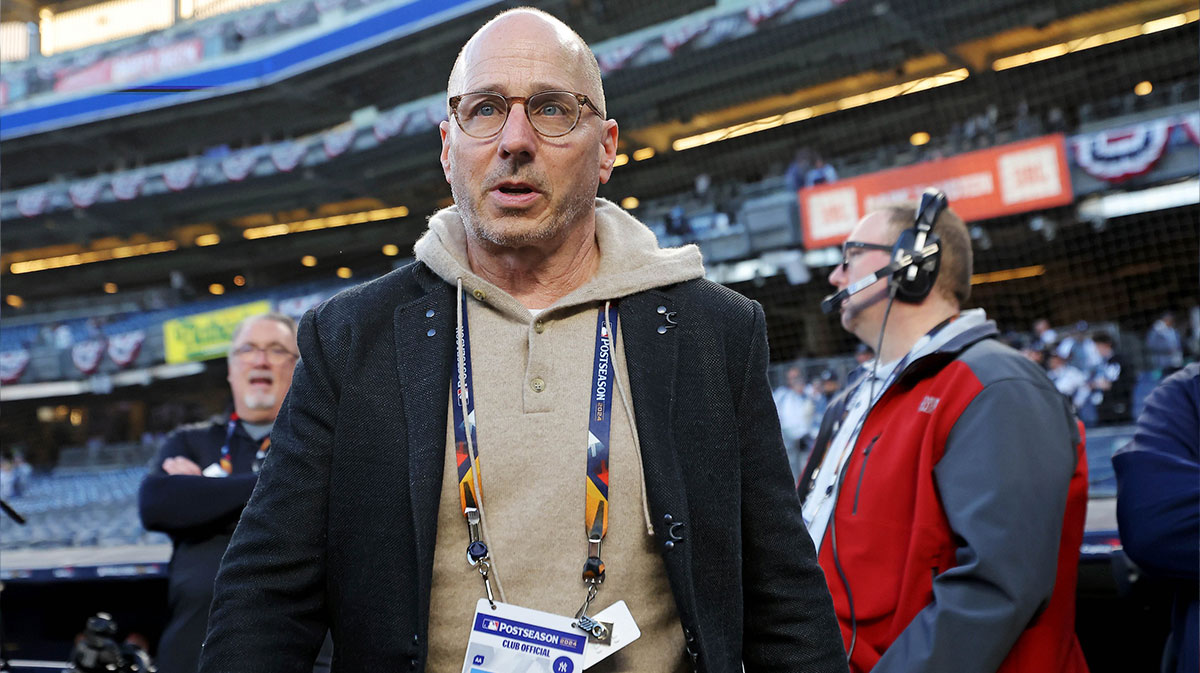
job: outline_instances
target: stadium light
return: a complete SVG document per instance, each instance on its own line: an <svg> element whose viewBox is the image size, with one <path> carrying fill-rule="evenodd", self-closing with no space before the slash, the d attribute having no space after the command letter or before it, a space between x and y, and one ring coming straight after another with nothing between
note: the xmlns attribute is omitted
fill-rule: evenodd
<svg viewBox="0 0 1200 673"><path fill-rule="evenodd" d="M622 199L621 203L621 207L627 210L631 210L636 209L640 204L640 200L633 196L629 196Z"/></svg>
<svg viewBox="0 0 1200 673"><path fill-rule="evenodd" d="M387 256L392 257L398 255L399 251L398 245L390 244L385 244L382 248L382 253Z"/></svg>
<svg viewBox="0 0 1200 673"><path fill-rule="evenodd" d="M921 146L929 143L931 138L929 133L922 131L911 134L909 141L912 146Z"/></svg>
<svg viewBox="0 0 1200 673"><path fill-rule="evenodd" d="M1044 275L1045 271L1045 265L1035 265L1029 266L983 273L973 274L971 278L971 285L975 285L999 282L1018 279L1034 277Z"/></svg>
<svg viewBox="0 0 1200 673"><path fill-rule="evenodd" d="M14 308L21 308L24 304L23 298L17 295L13 294L8 294L5 299L7 305Z"/></svg>
<svg viewBox="0 0 1200 673"><path fill-rule="evenodd" d="M617 167L622 166L628 163L630 157L626 154L622 153L616 155L614 160L613 167Z"/></svg>
<svg viewBox="0 0 1200 673"><path fill-rule="evenodd" d="M234 285L238 287L242 287L246 285L246 280L244 276L239 274L234 277L233 281Z"/></svg>
<svg viewBox="0 0 1200 673"><path fill-rule="evenodd" d="M1147 80L1143 80L1134 86L1134 92L1138 97L1149 95L1153 90L1153 86L1151 82Z"/></svg>
<svg viewBox="0 0 1200 673"><path fill-rule="evenodd" d="M91 263L172 251L176 250L178 246L176 242L170 240L120 246L108 249L14 262L9 267L9 271L14 274L19 274L81 265Z"/></svg>
<svg viewBox="0 0 1200 673"><path fill-rule="evenodd" d="M681 151L802 121L830 113L854 108L963 81L969 77L969 71L965 68L953 70L810 106L678 139L672 142L672 150Z"/></svg>
<svg viewBox="0 0 1200 673"><path fill-rule="evenodd" d="M409 214L409 209L403 205L397 207L377 209L346 214L307 219L284 223L248 228L243 231L243 237L250 240L302 232L405 217Z"/></svg>
<svg viewBox="0 0 1200 673"><path fill-rule="evenodd" d="M1196 204L1200 203L1200 179L1194 178L1183 181L1136 191L1123 192L1088 198L1079 203L1076 214L1080 220L1093 221L1100 219L1109 219Z"/></svg>
<svg viewBox="0 0 1200 673"><path fill-rule="evenodd" d="M214 283L209 286L208 290L212 294L218 296L225 294L225 289L223 285L219 283Z"/></svg>
<svg viewBox="0 0 1200 673"><path fill-rule="evenodd" d="M219 244L221 240L219 234L213 233L198 235L194 240L195 245L203 247L215 245Z"/></svg>
<svg viewBox="0 0 1200 673"><path fill-rule="evenodd" d="M1178 27L1200 20L1200 9L1198 9L1087 36L996 59L992 64L993 70L1000 71L1043 61L1073 53L1153 33Z"/></svg>
<svg viewBox="0 0 1200 673"><path fill-rule="evenodd" d="M635 161L643 161L651 158L656 155L653 147L643 147L633 152L632 156Z"/></svg>
<svg viewBox="0 0 1200 673"><path fill-rule="evenodd" d="M106 282L103 286L104 292L108 294L114 294L118 292L118 285L113 282Z"/></svg>
<svg viewBox="0 0 1200 673"><path fill-rule="evenodd" d="M348 267L342 266L337 269L336 272L337 277L343 279L348 279L352 277L352 270Z"/></svg>
<svg viewBox="0 0 1200 673"><path fill-rule="evenodd" d="M302 265L306 267L315 267L318 262L316 257L312 255L304 255L300 260Z"/></svg>

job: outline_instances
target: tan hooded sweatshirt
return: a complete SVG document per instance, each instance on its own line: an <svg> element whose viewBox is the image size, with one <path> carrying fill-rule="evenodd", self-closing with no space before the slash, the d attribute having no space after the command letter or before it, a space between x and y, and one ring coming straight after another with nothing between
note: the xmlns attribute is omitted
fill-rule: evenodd
<svg viewBox="0 0 1200 673"><path fill-rule="evenodd" d="M572 617L583 602L587 590L580 577L588 547L584 520L587 435L597 313L605 301L703 276L701 256L695 245L663 250L649 229L608 200L596 199L596 237L601 257L596 274L585 284L535 316L509 294L471 272L467 260L464 226L454 206L432 216L427 233L415 244L416 257L452 286L461 278L468 313L476 423L487 540L505 602ZM686 671L682 633L662 561L652 537L635 434L621 327L618 323L614 362L618 378L610 431L609 529L601 552L608 571L589 615L624 599L643 634L641 638L588 671ZM485 596L481 578L466 562L468 535L458 495L452 412L447 417L446 447L430 607L428 670L438 673L461 670L476 601Z"/></svg>

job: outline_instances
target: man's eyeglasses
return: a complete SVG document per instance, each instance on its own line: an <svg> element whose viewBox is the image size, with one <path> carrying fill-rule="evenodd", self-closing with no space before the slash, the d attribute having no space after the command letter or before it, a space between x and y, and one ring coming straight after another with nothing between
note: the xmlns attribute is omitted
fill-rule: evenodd
<svg viewBox="0 0 1200 673"><path fill-rule="evenodd" d="M885 251L891 251L894 246L881 244L847 240L842 247L843 252L841 266L842 270L846 271L851 261L864 251L872 250Z"/></svg>
<svg viewBox="0 0 1200 673"><path fill-rule="evenodd" d="M251 344L244 344L232 350L231 355L242 363L253 363L257 358L259 353L264 353L268 362L273 365L284 364L299 357L297 354L280 345L272 345L264 348Z"/></svg>
<svg viewBox="0 0 1200 673"><path fill-rule="evenodd" d="M489 138L499 133L505 124L513 104L522 103L526 116L534 130L546 137L561 137L572 131L578 123L585 105L603 119L602 114L585 94L562 91L542 91L527 97L517 96L505 96L498 93L484 91L457 95L450 98L449 103L452 113L463 132L474 138Z"/></svg>

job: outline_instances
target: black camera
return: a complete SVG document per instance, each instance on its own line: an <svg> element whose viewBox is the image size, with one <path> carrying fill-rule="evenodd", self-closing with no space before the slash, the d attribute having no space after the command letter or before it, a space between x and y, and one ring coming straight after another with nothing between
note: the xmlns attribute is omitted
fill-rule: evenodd
<svg viewBox="0 0 1200 673"><path fill-rule="evenodd" d="M77 642L71 656L69 672L74 673L113 673L153 673L157 670L148 654L135 644L127 642L122 644L116 642L117 625L109 614L102 612L88 619L82 639Z"/></svg>

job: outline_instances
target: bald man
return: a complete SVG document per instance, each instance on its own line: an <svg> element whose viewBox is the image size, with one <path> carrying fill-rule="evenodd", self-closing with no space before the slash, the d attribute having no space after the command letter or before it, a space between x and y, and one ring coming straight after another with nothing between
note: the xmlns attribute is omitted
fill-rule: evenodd
<svg viewBox="0 0 1200 673"><path fill-rule="evenodd" d="M434 215L415 249L416 262L336 297L305 316L300 328L301 363L273 434L273 451L222 564L201 671L298 670L312 660L327 625L335 635L334 671L555 671L688 671L846 671L846 663L827 589L804 531L766 375L767 349L762 308L738 294L706 281L698 248L661 249L650 230L596 192L611 175L617 148L618 124L607 117L599 70L590 49L570 28L541 11L523 9L502 13L466 43L450 75L440 161L456 204Z"/></svg>

